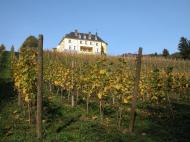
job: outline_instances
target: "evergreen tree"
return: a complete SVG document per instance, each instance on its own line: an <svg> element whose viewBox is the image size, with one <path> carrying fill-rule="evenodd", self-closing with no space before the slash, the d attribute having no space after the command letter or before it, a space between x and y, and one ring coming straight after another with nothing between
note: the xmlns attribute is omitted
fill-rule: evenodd
<svg viewBox="0 0 190 142"><path fill-rule="evenodd" d="M5 65L5 61L6 54L5 50L6 52L6 48L2 43L0 46L0 68L4 67Z"/></svg>
<svg viewBox="0 0 190 142"><path fill-rule="evenodd" d="M4 50L5 52L6 47L2 44L0 46L0 55Z"/></svg>
<svg viewBox="0 0 190 142"><path fill-rule="evenodd" d="M164 49L162 55L165 57L169 56L169 51L166 49Z"/></svg>
<svg viewBox="0 0 190 142"><path fill-rule="evenodd" d="M190 42L187 38L183 37L182 36L178 45L178 48L180 52L182 58L186 59L190 59Z"/></svg>

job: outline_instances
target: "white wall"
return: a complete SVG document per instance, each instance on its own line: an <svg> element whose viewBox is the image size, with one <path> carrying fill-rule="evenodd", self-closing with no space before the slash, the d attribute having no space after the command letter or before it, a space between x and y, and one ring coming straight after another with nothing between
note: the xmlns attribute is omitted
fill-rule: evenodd
<svg viewBox="0 0 190 142"><path fill-rule="evenodd" d="M101 44L104 44L98 41L83 40L73 39L65 38L61 43L61 44L57 46L57 50L60 51L65 51L63 50L72 51L76 51L80 53L85 53L81 51L80 50L80 46L84 46L91 47L93 48L93 52L91 53L95 54L100 54L101 52ZM71 43L69 43L69 40L71 40ZM90 42L92 43L90 46ZM82 43L79 42L82 41ZM97 43L98 45L95 44ZM97 52L98 49L98 53ZM106 50L105 51L106 53Z"/></svg>

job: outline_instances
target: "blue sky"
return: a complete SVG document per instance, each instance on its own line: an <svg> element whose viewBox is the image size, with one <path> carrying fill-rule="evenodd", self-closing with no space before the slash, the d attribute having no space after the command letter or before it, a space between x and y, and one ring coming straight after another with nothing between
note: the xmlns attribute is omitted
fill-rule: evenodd
<svg viewBox="0 0 190 142"><path fill-rule="evenodd" d="M12 44L18 49L26 38L30 35L38 36L41 32L44 36L44 48L55 48L63 36L68 33L77 29L81 32L90 32L94 33L97 31L100 37L107 41L109 45L108 50L109 54L115 55L120 54L125 52L136 53L138 47L143 47L143 53L152 53L156 52L161 53L164 48L166 48L172 53L177 51L177 47L180 37L183 36L190 39L190 0L0 0L0 43L4 43L8 50Z"/></svg>

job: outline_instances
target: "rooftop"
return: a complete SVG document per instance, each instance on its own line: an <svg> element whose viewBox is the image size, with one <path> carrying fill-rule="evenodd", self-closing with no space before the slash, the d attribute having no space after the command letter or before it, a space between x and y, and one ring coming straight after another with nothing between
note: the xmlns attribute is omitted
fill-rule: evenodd
<svg viewBox="0 0 190 142"><path fill-rule="evenodd" d="M69 38L73 39L86 40L96 41L103 42L106 44L108 44L106 42L99 37L97 33L95 34L90 33L92 32L86 33L79 33L76 29L74 32L70 32L70 33L65 35L61 41L59 44L64 40L64 38Z"/></svg>

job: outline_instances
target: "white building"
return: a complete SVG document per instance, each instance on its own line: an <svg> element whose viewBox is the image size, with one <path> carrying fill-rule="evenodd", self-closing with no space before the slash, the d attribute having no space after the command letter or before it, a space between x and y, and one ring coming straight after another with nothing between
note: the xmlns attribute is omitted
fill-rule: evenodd
<svg viewBox="0 0 190 142"><path fill-rule="evenodd" d="M65 35L58 45L56 50L60 52L64 51L68 52L85 53L94 54L98 54L107 53L107 46L108 44L104 41L96 34L91 34L91 32L87 33L79 33L76 29L74 32L70 32L70 33Z"/></svg>

